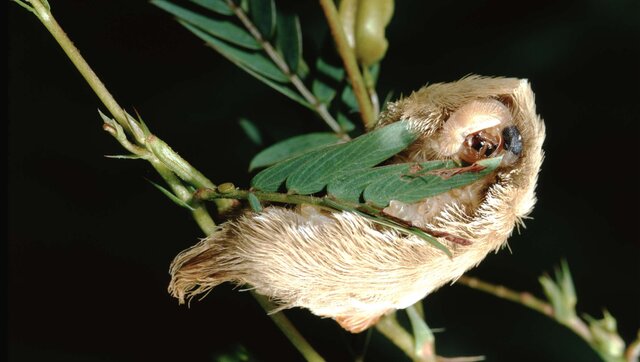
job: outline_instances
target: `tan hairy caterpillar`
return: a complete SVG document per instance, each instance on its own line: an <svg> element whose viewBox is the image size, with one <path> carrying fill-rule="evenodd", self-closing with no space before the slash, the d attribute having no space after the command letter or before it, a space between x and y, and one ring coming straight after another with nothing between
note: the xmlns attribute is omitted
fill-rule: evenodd
<svg viewBox="0 0 640 362"><path fill-rule="evenodd" d="M470 76L456 82L429 85L390 105L380 118L377 128L401 120L407 120L416 124L421 131L419 138L390 162L417 162L448 159L456 160L464 167L473 167L474 162L489 157L502 156L502 163L492 174L464 187L410 204L392 200L384 212L411 225L429 230L452 252L452 258L415 236L380 226L361 216L348 212L329 212L305 205L292 208L269 206L259 213L249 212L224 224L212 235L177 256L171 266L169 292L183 303L185 299L207 291L223 282L247 285L276 302L282 309L296 307L307 308L316 315L332 318L350 332L359 332L374 324L385 313L410 306L444 284L454 281L470 268L476 266L490 252L502 248L514 229L531 211L535 203L535 186L543 157L542 146L545 135L544 123L536 113L533 93L527 80Z"/></svg>

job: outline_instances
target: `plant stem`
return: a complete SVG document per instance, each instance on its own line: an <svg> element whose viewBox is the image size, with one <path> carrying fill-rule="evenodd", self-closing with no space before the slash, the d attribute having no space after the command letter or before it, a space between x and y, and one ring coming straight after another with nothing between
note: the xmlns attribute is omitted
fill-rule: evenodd
<svg viewBox="0 0 640 362"><path fill-rule="evenodd" d="M383 316L376 325L376 329L394 344L408 356L414 360L414 340L410 333L405 330L398 322L395 315L395 311L393 313Z"/></svg>
<svg viewBox="0 0 640 362"><path fill-rule="evenodd" d="M344 31L334 0L319 0L324 13L332 35L336 44L336 47L342 59L353 88L355 96L358 102L362 119L366 129L371 129L375 124L375 120L374 113L364 81L357 62L353 48L350 46Z"/></svg>
<svg viewBox="0 0 640 362"><path fill-rule="evenodd" d="M299 92L312 107L325 123L336 133L342 135L346 133L328 111L326 105L319 101L296 74L292 72L290 68L275 49L270 42L265 39L257 28L242 9L232 0L226 0L227 4L238 18L257 41L279 69L288 77L290 81Z"/></svg>
<svg viewBox="0 0 640 362"><path fill-rule="evenodd" d="M304 338L295 328L282 312L273 313L268 315L281 330L289 340L305 358L307 361L316 362L325 361L310 345ZM264 310L271 310L275 308L273 304L265 297L252 291L252 294Z"/></svg>
<svg viewBox="0 0 640 362"><path fill-rule="evenodd" d="M473 277L463 276L458 279L457 283L464 285L473 289L479 290L502 299L505 299L532 309L544 315L553 319L569 328L583 339L599 353L600 353L591 343L593 339L588 327L583 321L576 317L567 323L563 323L555 318L553 307L551 305L527 292L518 292L505 287L501 285L497 285L486 282Z"/></svg>
<svg viewBox="0 0 640 362"><path fill-rule="evenodd" d="M414 343L414 354L415 358L425 362L436 362L437 357L435 350L435 339L433 333L426 323L423 316L421 317L414 304L406 309L409 318L413 329ZM421 303L419 302L415 304Z"/></svg>
<svg viewBox="0 0 640 362"><path fill-rule="evenodd" d="M142 139L143 135L141 130L132 128L125 111L121 108L99 78L84 59L81 55L79 51L60 26L52 15L49 9L39 0L28 0L30 5L33 7L34 13L55 39L63 50L92 89L120 125L130 132L138 140Z"/></svg>
<svg viewBox="0 0 640 362"><path fill-rule="evenodd" d="M501 285L495 285L473 277L463 276L458 279L457 283L495 296L499 298L508 300L525 306L547 316L552 318L554 317L553 308L551 305L541 300L526 292L518 292L507 288Z"/></svg>
<svg viewBox="0 0 640 362"><path fill-rule="evenodd" d="M379 98L375 89L375 83L370 71L368 67L364 65L361 66L362 70L363 76L371 102L373 111L374 117L377 120L380 110L380 105Z"/></svg>
<svg viewBox="0 0 640 362"><path fill-rule="evenodd" d="M122 109L109 92L56 21L47 6L42 3L43 0L27 0L33 8L33 12L53 36L72 62L116 120L120 126L130 131L138 143L144 145L149 141L147 145L151 154L145 153L145 157L167 183L177 197L184 201L191 201L192 196L189 191L176 176L176 173L185 180L200 186L216 188L214 184L170 149L170 147L153 135L145 136L145 131ZM277 318L272 317L275 323L303 355L310 361L322 361L321 357L312 348L284 315L280 314ZM196 203L192 216L204 233L209 236L216 229L216 225L203 205ZM118 137L116 128L107 124L106 130L122 142L122 137Z"/></svg>
<svg viewBox="0 0 640 362"><path fill-rule="evenodd" d="M150 162L154 168L169 186L177 197L186 202L190 202L192 198L191 192L185 187L175 174L158 159L152 159ZM206 209L205 205L197 201L193 206L192 216L205 235L210 235L217 230L217 226Z"/></svg>

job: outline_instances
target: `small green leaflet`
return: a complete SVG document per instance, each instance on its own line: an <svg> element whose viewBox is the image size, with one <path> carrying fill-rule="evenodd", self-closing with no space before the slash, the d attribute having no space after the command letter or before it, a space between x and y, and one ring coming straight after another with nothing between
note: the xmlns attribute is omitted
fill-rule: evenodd
<svg viewBox="0 0 640 362"><path fill-rule="evenodd" d="M250 140L256 145L261 145L263 141L262 140L262 136L260 131L256 125L251 121L242 117L238 122L239 125L245 133Z"/></svg>
<svg viewBox="0 0 640 362"><path fill-rule="evenodd" d="M270 40L275 30L276 20L276 8L273 0L249 0L249 4L250 14L254 24L262 36L266 40Z"/></svg>
<svg viewBox="0 0 640 362"><path fill-rule="evenodd" d="M277 14L276 45L277 49L281 52L292 73L296 74L302 58L302 36L300 22L298 16L292 13L282 11L278 11Z"/></svg>
<svg viewBox="0 0 640 362"><path fill-rule="evenodd" d="M256 195L252 193L249 193L248 196L248 201L251 207L254 212L259 213L263 210L260 202Z"/></svg>
<svg viewBox="0 0 640 362"><path fill-rule="evenodd" d="M173 193L162 186L150 180L146 180L149 182L173 202L177 205L185 208L191 210L189 211L194 211L195 209L190 205L186 202L182 200L175 195Z"/></svg>
<svg viewBox="0 0 640 362"><path fill-rule="evenodd" d="M326 147L306 153L300 156L288 159L264 170L256 175L251 182L252 187L261 191L276 192L286 181L286 187L289 192L305 195L319 192L331 181L347 172L370 168L393 156L407 147L417 138L417 134L411 131L408 121L400 121L366 134L348 142Z"/></svg>
<svg viewBox="0 0 640 362"><path fill-rule="evenodd" d="M394 173L390 175L386 174L381 177L375 177L371 183L366 186L363 193L364 200L380 207L386 207L392 199L407 203L412 203L430 197L470 184L494 171L500 164L502 157L480 160L475 164L485 168L478 171L466 171L447 177L442 176L435 172L430 174L429 171L452 169L459 167L453 162L436 161L419 164L422 169L419 173L412 175L410 169L417 164L405 164Z"/></svg>
<svg viewBox="0 0 640 362"><path fill-rule="evenodd" d="M332 101L341 85L345 75L345 70L338 64L334 64L332 63L321 55L316 62L316 79L313 80L312 89L313 94L322 102L326 104Z"/></svg>
<svg viewBox="0 0 640 362"><path fill-rule="evenodd" d="M407 203L411 203L446 192L452 189L467 185L491 173L501 163L501 157L479 161L477 164L484 167L481 171L463 172L447 177L440 176L437 171L458 168L457 164L452 161L432 161L420 163L404 163L346 172L328 183L327 193L335 198L351 202L360 202L361 195L367 203L380 207L386 207L392 199ZM412 168L420 168L419 172L412 173Z"/></svg>
<svg viewBox="0 0 640 362"><path fill-rule="evenodd" d="M190 1L212 11L222 15L231 15L234 13L224 0L192 0Z"/></svg>
<svg viewBox="0 0 640 362"><path fill-rule="evenodd" d="M260 44L244 29L229 20L204 16L176 5L171 2L163 0L152 0L151 3L168 12L180 19L193 25L201 29L210 34L225 40L236 45L246 48L256 50L261 48Z"/></svg>
<svg viewBox="0 0 640 362"><path fill-rule="evenodd" d="M290 138L275 144L265 149L256 155L250 162L249 171L259 168L269 166L277 163L286 159L291 158L321 147L338 143L340 139L335 133L311 133Z"/></svg>

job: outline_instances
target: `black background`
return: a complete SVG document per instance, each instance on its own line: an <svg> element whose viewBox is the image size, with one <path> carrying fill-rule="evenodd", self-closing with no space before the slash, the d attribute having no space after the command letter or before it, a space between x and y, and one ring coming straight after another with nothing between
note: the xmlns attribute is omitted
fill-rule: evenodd
<svg viewBox="0 0 640 362"><path fill-rule="evenodd" d="M223 286L189 308L180 305L166 293L168 265L176 253L196 242L201 233L185 211L174 206L144 179L159 179L145 162L105 159L101 155L121 153L121 147L102 131L96 109L102 105L34 16L9 3L9 280L9 355L11 361L103 361L174 360L209 361L215 353L243 344L261 360L297 360L301 358L248 294ZM539 202L525 230L510 239L511 250L491 255L471 274L518 289L541 293L536 278L566 258L571 266L579 298L578 310L599 317L603 307L617 317L622 335L629 341L640 326L638 209L639 101L640 8L638 1L547 1L398 1L395 16L387 33L391 46L382 67L378 93L407 94L428 82L452 81L470 73L528 78L536 91L538 110L547 124L546 157L538 188ZM55 16L121 104L129 109L135 107L155 132L218 184L227 181L246 186L248 161L260 148L251 144L237 124L238 116L257 122L268 145L288 135L326 129L308 111L276 93L228 63L158 9L143 1L107 0L51 0ZM445 287L424 301L430 326L447 328L436 336L439 353L447 356L484 354L489 361L597 361L588 346L562 326L522 307L460 286ZM349 360L349 348L361 350L366 335L350 336L329 320L317 319L302 309L286 312L317 349L330 360ZM325 32L319 7L314 0L301 4L303 28L321 29L304 38L310 44ZM396 360L402 356L387 341L374 333L366 360Z"/></svg>

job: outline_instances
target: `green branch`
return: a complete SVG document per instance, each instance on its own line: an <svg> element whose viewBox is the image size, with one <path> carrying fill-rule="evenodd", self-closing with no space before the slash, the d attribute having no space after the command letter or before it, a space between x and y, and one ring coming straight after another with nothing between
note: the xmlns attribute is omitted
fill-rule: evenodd
<svg viewBox="0 0 640 362"><path fill-rule="evenodd" d="M353 49L350 45L344 31L334 0L319 0L324 13L339 54L343 61L345 69L351 82L365 128L370 129L375 125L376 121L370 98Z"/></svg>
<svg viewBox="0 0 640 362"><path fill-rule="evenodd" d="M138 157L147 160L167 183L176 197L193 206L192 216L204 233L208 236L217 229L215 223L199 200L193 200L191 192L183 183L183 181L197 187L205 187L216 188L214 184L171 149L168 145L158 138L150 134L142 122L138 122L121 108L56 21L51 13L46 0L28 0L29 5L22 2L17 3L23 7L33 13L43 24L52 35L115 119L111 119L101 114L104 122L104 130L111 134L126 149ZM308 343L283 314L270 316L275 323L289 339L296 348L310 361L319 361L323 360ZM132 143L126 138L125 129L135 138L137 144ZM230 205L231 201L223 198L217 202L219 206ZM258 297L261 306L266 308L265 301Z"/></svg>
<svg viewBox="0 0 640 362"><path fill-rule="evenodd" d="M604 361L613 362L632 361L634 356L640 353L634 350L640 349L638 340L630 344L626 351L626 359L623 359L624 343L615 330L615 320L605 311L604 319L600 321L594 320L587 324L575 314L575 295L573 295L573 284L570 279L566 265L563 263L563 271L557 274L557 281L554 282L558 292L552 298L552 304L546 302L527 292L519 292L500 285L490 283L471 277L463 276L458 279L457 283L524 306L544 315L565 326L584 340Z"/></svg>
<svg viewBox="0 0 640 362"><path fill-rule="evenodd" d="M271 43L266 40L244 11L232 0L225 0L228 6L245 27L258 42L277 67L289 78L289 80L316 112L325 123L337 134L343 135L346 133L329 112L325 104L319 101L296 74L292 71L285 61L276 50Z"/></svg>

